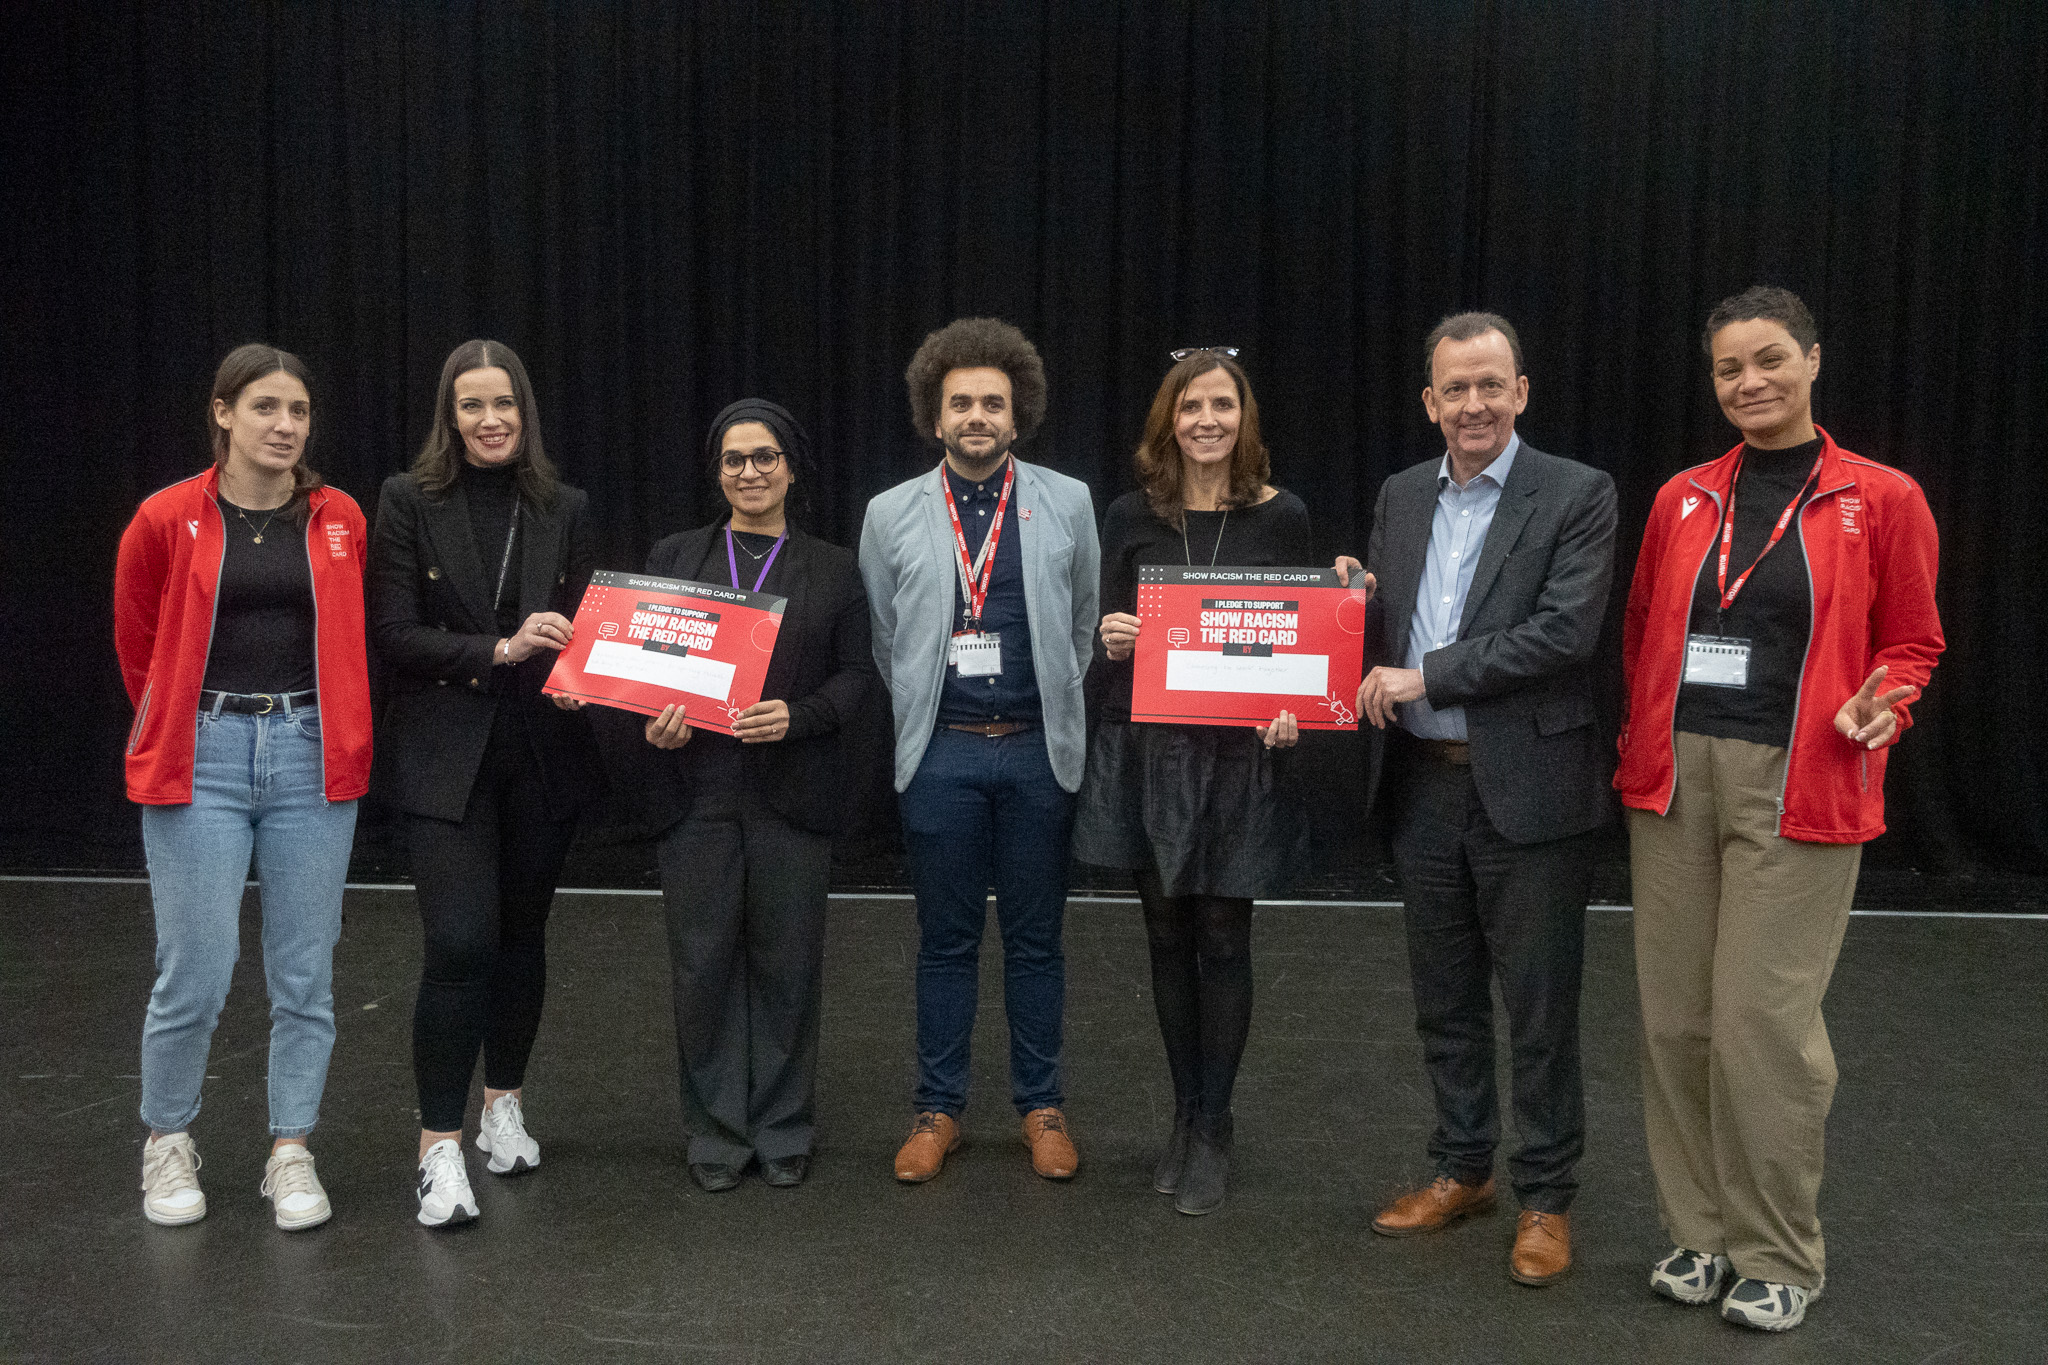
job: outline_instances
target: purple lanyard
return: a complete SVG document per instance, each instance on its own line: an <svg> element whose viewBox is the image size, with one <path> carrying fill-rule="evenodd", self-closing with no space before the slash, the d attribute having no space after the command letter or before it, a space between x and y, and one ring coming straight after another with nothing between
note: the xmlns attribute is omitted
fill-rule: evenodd
<svg viewBox="0 0 2048 1365"><path fill-rule="evenodd" d="M752 590L759 593L767 575L787 537L786 531L779 535L764 562ZM735 554L733 532L728 524L725 531L732 585L736 590L741 585Z"/></svg>

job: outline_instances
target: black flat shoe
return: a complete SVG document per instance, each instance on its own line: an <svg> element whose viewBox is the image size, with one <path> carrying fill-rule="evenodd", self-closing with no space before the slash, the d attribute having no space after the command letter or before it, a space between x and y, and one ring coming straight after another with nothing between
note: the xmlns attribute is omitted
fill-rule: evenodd
<svg viewBox="0 0 2048 1365"><path fill-rule="evenodd" d="M809 1155L799 1154L784 1158L772 1160L763 1160L760 1164L760 1176L765 1184L782 1188L794 1187L802 1184L808 1173Z"/></svg>
<svg viewBox="0 0 2048 1365"><path fill-rule="evenodd" d="M740 1184L740 1170L726 1163L690 1163L689 1172L696 1183L706 1192L727 1192Z"/></svg>

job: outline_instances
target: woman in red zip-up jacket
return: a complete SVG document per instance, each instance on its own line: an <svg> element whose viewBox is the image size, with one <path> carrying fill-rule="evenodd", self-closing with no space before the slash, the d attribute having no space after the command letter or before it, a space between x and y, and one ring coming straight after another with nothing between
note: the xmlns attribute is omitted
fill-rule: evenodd
<svg viewBox="0 0 2048 1365"><path fill-rule="evenodd" d="M1820 1008L1847 924L1864 842L1883 832L1884 757L1912 723L1907 703L1925 687L1943 644L1934 596L1938 551L1935 523L1919 486L1902 472L1841 450L1812 420L1811 389L1821 358L1813 317L1791 292L1759 286L1720 303L1704 329L1718 401L1745 441L1718 460L1675 475L1655 498L1627 607L1624 642L1628 711L1615 783L1629 812L1647 1136L1662 1220L1676 1245L1650 1274L1654 1291L1684 1304L1717 1302L1728 1321L1776 1332L1797 1326L1826 1279L1817 1197L1836 1070Z"/></svg>
<svg viewBox="0 0 2048 1365"><path fill-rule="evenodd" d="M316 1121L333 1041L332 961L358 798L368 786L371 744L362 583L366 522L352 498L324 485L302 460L312 415L305 368L296 356L254 343L231 351L218 370L212 392L214 467L145 499L121 540L115 586L115 644L135 715L126 755L128 796L139 805L158 937L156 978L141 1038L141 1117L152 1129L143 1158L144 1215L161 1226L195 1222L206 1213L189 1126L198 1113L210 1042L238 954L240 907L253 853L261 890L265 976L273 1011L267 1083L273 1147L262 1186L279 1227L292 1231L325 1222L332 1212L305 1141Z"/></svg>

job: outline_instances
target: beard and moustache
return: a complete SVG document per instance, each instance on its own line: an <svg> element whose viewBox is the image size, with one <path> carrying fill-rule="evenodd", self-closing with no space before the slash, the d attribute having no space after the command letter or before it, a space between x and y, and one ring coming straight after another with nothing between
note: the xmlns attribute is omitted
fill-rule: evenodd
<svg viewBox="0 0 2048 1365"><path fill-rule="evenodd" d="M962 448L960 441L969 433L963 432L942 437L942 443L950 458L960 467L971 470L991 471L1009 452L1016 438L1013 432L996 436L994 444L987 453L979 455L970 454Z"/></svg>

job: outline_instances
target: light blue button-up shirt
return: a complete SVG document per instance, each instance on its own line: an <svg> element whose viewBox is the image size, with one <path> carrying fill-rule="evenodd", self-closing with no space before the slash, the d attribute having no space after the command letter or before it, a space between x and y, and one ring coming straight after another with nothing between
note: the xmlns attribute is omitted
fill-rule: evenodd
<svg viewBox="0 0 2048 1365"><path fill-rule="evenodd" d="M1519 447L1519 434L1514 434L1500 456L1462 488L1454 480L1448 451L1438 474L1439 487L1426 560L1412 616L1405 667L1422 670L1426 654L1457 641L1460 622L1485 540ZM1426 697L1399 705L1399 723L1421 738L1462 741L1468 739L1464 707L1432 708Z"/></svg>

